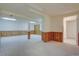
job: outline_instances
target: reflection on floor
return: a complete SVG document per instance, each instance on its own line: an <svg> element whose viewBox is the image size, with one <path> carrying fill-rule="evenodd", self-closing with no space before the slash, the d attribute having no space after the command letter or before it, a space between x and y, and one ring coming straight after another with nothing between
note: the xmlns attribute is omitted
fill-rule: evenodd
<svg viewBox="0 0 79 59"><path fill-rule="evenodd" d="M28 40L26 35L22 36L18 36L12 37L5 37L1 38L1 42L0 53L1 56L55 56L53 55L58 56L56 55L60 56L63 55L61 56L66 55L64 56L71 55L79 55L79 47L76 46L63 43L53 42L55 41L51 42L45 43L41 41L40 36L33 35L31 39L29 40Z"/></svg>
<svg viewBox="0 0 79 59"><path fill-rule="evenodd" d="M69 44L76 45L77 45L77 42L76 41L78 40L74 39L64 39L64 42Z"/></svg>

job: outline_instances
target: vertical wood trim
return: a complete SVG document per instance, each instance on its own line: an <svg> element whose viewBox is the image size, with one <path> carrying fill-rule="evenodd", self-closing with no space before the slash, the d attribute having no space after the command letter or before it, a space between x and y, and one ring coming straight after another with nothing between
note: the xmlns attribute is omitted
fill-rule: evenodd
<svg viewBox="0 0 79 59"><path fill-rule="evenodd" d="M28 39L30 39L31 35L30 31L29 33L28 31Z"/></svg>

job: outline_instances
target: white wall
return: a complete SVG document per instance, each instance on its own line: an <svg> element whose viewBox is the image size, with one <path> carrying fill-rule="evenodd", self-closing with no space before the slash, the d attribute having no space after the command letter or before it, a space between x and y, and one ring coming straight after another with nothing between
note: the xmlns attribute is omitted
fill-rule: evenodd
<svg viewBox="0 0 79 59"><path fill-rule="evenodd" d="M44 31L47 32L63 32L63 16L52 16L54 17L45 16L43 20L44 20L43 24L44 23L43 27L44 25Z"/></svg>
<svg viewBox="0 0 79 59"><path fill-rule="evenodd" d="M77 24L77 31L79 34L79 15L78 13Z"/></svg>
<svg viewBox="0 0 79 59"><path fill-rule="evenodd" d="M52 17L51 22L51 31L54 32L63 32L63 17L61 16L54 16L56 17Z"/></svg>
<svg viewBox="0 0 79 59"><path fill-rule="evenodd" d="M64 24L63 22L64 28L63 36L65 37L63 37L64 41L64 43L69 43L70 44L77 45L78 41L77 43L77 15L74 15L70 16L64 17L64 22L63 20Z"/></svg>
<svg viewBox="0 0 79 59"><path fill-rule="evenodd" d="M79 31L79 15L78 13L77 24L77 42L79 45L79 35L78 37Z"/></svg>
<svg viewBox="0 0 79 59"><path fill-rule="evenodd" d="M16 30L21 31L27 31L28 29L28 23L27 22L17 21L10 21L4 20L0 20L0 31L18 31Z"/></svg>
<svg viewBox="0 0 79 59"><path fill-rule="evenodd" d="M67 25L66 23L67 27L67 38L76 39L76 20L72 20L74 21L67 21Z"/></svg>
<svg viewBox="0 0 79 59"><path fill-rule="evenodd" d="M36 24L30 23L30 31L33 31L34 29L34 25Z"/></svg>
<svg viewBox="0 0 79 59"><path fill-rule="evenodd" d="M64 37L65 35L64 39L68 38L73 39L75 36L76 38L77 30L77 15L74 15L70 16L64 17L63 21L64 23L63 22L64 28Z"/></svg>
<svg viewBox="0 0 79 59"><path fill-rule="evenodd" d="M51 17L50 17L46 15L45 15L43 19L42 29L44 29L41 31L46 32L50 32L51 30L51 19L52 21Z"/></svg>

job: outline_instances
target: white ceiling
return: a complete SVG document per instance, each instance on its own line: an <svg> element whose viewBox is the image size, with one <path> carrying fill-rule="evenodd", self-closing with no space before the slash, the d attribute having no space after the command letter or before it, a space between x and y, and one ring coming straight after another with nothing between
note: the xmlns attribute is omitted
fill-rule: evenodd
<svg viewBox="0 0 79 59"><path fill-rule="evenodd" d="M35 13L30 11L30 9L33 9L26 4L0 4L0 9L5 10L3 11L8 11L12 12L16 14L22 15L30 18L35 18L41 16Z"/></svg>
<svg viewBox="0 0 79 59"><path fill-rule="evenodd" d="M74 12L79 11L79 3L40 3L42 4L38 3L40 4L31 4L31 6L34 6L40 10L40 11L49 15L52 16L64 14L70 13Z"/></svg>
<svg viewBox="0 0 79 59"><path fill-rule="evenodd" d="M0 8L1 10L6 10L17 14L19 14L29 18L35 19L34 18L38 18L43 15L40 15L38 12L43 13L49 15L49 16L62 15L62 14L67 14L68 13L79 11L79 4L78 3L69 3L69 4L68 3L26 3L27 4L17 3L18 4L10 3L10 4L6 3L4 4L2 3L2 4L0 4ZM37 11L38 11L38 12Z"/></svg>

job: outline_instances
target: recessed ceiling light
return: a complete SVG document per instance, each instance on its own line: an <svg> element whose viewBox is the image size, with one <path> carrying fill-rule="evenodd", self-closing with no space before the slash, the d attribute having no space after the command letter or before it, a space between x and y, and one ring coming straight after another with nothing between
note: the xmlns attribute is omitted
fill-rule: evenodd
<svg viewBox="0 0 79 59"><path fill-rule="evenodd" d="M30 23L35 23L37 22L30 21Z"/></svg>
<svg viewBox="0 0 79 59"><path fill-rule="evenodd" d="M12 21L16 21L17 20L13 18L3 17L1 18L3 19Z"/></svg>

